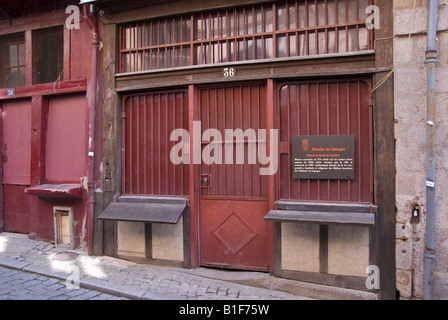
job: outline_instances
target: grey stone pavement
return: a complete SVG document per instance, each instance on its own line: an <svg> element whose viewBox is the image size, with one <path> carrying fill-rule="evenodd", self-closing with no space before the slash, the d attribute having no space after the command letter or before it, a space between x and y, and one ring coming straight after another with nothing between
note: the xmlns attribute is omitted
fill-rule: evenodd
<svg viewBox="0 0 448 320"><path fill-rule="evenodd" d="M107 294L100 291L81 288L67 288L65 281L18 270L0 267L0 301L3 300L127 300L126 298Z"/></svg>
<svg viewBox="0 0 448 320"><path fill-rule="evenodd" d="M83 251L70 249L47 242L28 239L27 235L11 233L0 233L0 282L19 277L16 273L7 278L8 272L26 272L32 284L39 286L48 285L55 280L53 289L58 290L63 297L82 299L112 299L119 297L135 300L267 300L356 299L370 300L376 298L366 293L352 292L297 282L274 277L266 273L252 272L228 272L203 268L187 269L140 264L105 256L89 256ZM29 291L29 295L17 292L18 300L22 294L25 300L33 300L33 295ZM51 298L51 286L47 295Z"/></svg>

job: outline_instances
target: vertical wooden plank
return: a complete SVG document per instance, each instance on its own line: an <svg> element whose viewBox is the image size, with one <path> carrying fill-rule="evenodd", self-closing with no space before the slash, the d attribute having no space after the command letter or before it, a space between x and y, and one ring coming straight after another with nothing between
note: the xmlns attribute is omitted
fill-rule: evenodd
<svg viewBox="0 0 448 320"><path fill-rule="evenodd" d="M319 271L322 273L328 273L328 225L320 225L319 228Z"/></svg>
<svg viewBox="0 0 448 320"><path fill-rule="evenodd" d="M43 98L42 96L33 96L31 103L31 151L30 184L35 185L43 183L45 176L45 154L46 130L48 106L48 100Z"/></svg>
<svg viewBox="0 0 448 320"><path fill-rule="evenodd" d="M281 247L282 249L281 241L282 237L281 228L281 222L275 222L274 225L274 263L273 274L276 276L281 277L282 269L282 252Z"/></svg>
<svg viewBox="0 0 448 320"><path fill-rule="evenodd" d="M118 35L118 29L116 24L105 24L103 27L103 48L102 52L103 66L103 82L102 101L103 135L103 172L108 173L102 179L104 208L105 208L112 202L116 192L121 192L121 104L114 90L115 84L115 75L119 62L119 57L116 57L116 43L120 38ZM103 238L103 254L106 255L116 257L118 248L117 243L117 229L116 222L105 221L103 224L103 233L95 236Z"/></svg>
<svg viewBox="0 0 448 320"><path fill-rule="evenodd" d="M152 244L152 223L145 223L145 254L146 258L151 259L152 259L153 255Z"/></svg>
<svg viewBox="0 0 448 320"><path fill-rule="evenodd" d="M393 95L393 81L392 77L375 93L375 144L375 166L376 174L375 193L375 202L378 206L378 222L376 227L377 245L375 249L377 253L378 265L380 272L380 288L379 299L395 299L396 278L395 275L395 189L395 166L394 143L394 111L392 107L394 102ZM388 73L379 73L374 76L377 81L383 78Z"/></svg>
<svg viewBox="0 0 448 320"><path fill-rule="evenodd" d="M94 227L93 248L93 256L103 256L103 226L104 222L97 217L104 211L104 195L102 191L95 191L95 203L94 220L94 224L93 229Z"/></svg>
<svg viewBox="0 0 448 320"><path fill-rule="evenodd" d="M43 98L42 96L33 96L31 102L31 128L29 128L31 136L31 147L30 170L30 185L37 185L43 183L45 176L45 151L46 121L48 109L48 100ZM30 200L29 225L30 226L29 235L30 238L34 238L38 235L39 219L39 212L38 197L31 197Z"/></svg>
<svg viewBox="0 0 448 320"><path fill-rule="evenodd" d="M0 157L1 155L0 162L1 160L0 171L0 232L1 234L4 230L4 200L3 179L3 152L0 152ZM3 146L3 116L1 116L0 119L0 146ZM3 111L3 106L1 100L0 101L0 111Z"/></svg>
<svg viewBox="0 0 448 320"><path fill-rule="evenodd" d="M26 86L28 86L32 85L33 79L33 70L32 65L33 67L32 54L32 32L33 31L29 30L25 32L25 66L26 64L25 73L25 82Z"/></svg>
<svg viewBox="0 0 448 320"><path fill-rule="evenodd" d="M64 45L63 52L63 63L64 77L63 75L64 80L70 80L71 78L71 73L70 75L71 67L70 63L71 51L71 30L66 28L64 28L63 35L63 41Z"/></svg>
<svg viewBox="0 0 448 320"><path fill-rule="evenodd" d="M191 267L196 268L199 263L199 229L198 225L199 221L199 189L200 184L199 173L199 166L193 162L195 162L195 140L194 121L199 120L199 116L198 107L196 103L196 91L194 85L189 85L188 89L189 101L189 121L190 143L190 168L189 166L190 174L190 217L191 261ZM200 130L198 133L201 134Z"/></svg>
<svg viewBox="0 0 448 320"><path fill-rule="evenodd" d="M183 219L183 242L184 268L188 268L187 269L191 267L191 235L190 212L190 208L189 205L185 211L184 211L182 219Z"/></svg>
<svg viewBox="0 0 448 320"><path fill-rule="evenodd" d="M380 287L379 298L391 300L396 298L395 227L395 163L394 140L394 92L393 77L391 77L379 88L374 93L374 122L375 140L374 144L375 152L374 166L375 170L375 202L378 206L376 233L377 238L376 247L378 266L380 270ZM393 48L392 44L393 30L393 17L392 2L387 0L375 0L374 4L381 9L381 28L374 31L376 39L386 39L377 42L375 50L376 68L391 69L393 65ZM374 75L374 83L378 83L388 72L379 72Z"/></svg>
<svg viewBox="0 0 448 320"><path fill-rule="evenodd" d="M114 79L117 61L115 52L117 35L117 28L115 24L105 24L103 31L103 42L104 46L102 51L103 55L103 86L104 88L102 96L103 106L103 156L104 172L108 172L107 179L103 179L103 190L106 192L115 192L116 189L121 189L121 185L118 185L117 180L122 181L118 174L120 170L118 162L121 154L120 149L117 150L117 139L121 139L119 133L121 126L120 105L117 100L115 90L114 92L115 83Z"/></svg>
<svg viewBox="0 0 448 320"><path fill-rule="evenodd" d="M274 117L274 110L275 106L274 99L274 81L271 77L267 81L267 99L266 106L267 110L266 113L267 121L266 125L267 137L267 151L271 144L272 143L278 144L279 141L271 141L275 138L271 134L275 128ZM269 271L273 271L275 263L274 262L274 241L273 237L274 233L274 226L271 222L268 226L268 237L269 241L268 243L269 257ZM270 210L274 209L275 193L275 175L274 173L268 176L268 209ZM278 153L274 155L270 154L271 159L278 162L278 157ZM269 165L273 165L272 163ZM278 163L277 164L278 169Z"/></svg>

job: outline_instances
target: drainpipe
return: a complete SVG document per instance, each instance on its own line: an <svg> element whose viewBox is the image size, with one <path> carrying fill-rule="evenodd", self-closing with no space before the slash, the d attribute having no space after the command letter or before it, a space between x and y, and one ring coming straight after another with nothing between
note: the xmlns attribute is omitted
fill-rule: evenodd
<svg viewBox="0 0 448 320"><path fill-rule="evenodd" d="M97 80L98 54L99 42L96 11L94 5L90 5L90 16L87 12L87 5L83 5L85 20L91 29L92 37L92 50L90 83L88 84L87 95L87 104L90 112L89 117L88 144L89 142L88 157L88 188L87 221L88 254L93 256L94 220L95 196L95 187L96 183L95 178L95 127L97 104Z"/></svg>
<svg viewBox="0 0 448 320"><path fill-rule="evenodd" d="M437 54L437 33L439 0L430 0L429 3L426 59L425 63L427 67L427 108L426 151L426 231L424 261L424 300L433 300L433 268L435 256L434 231L435 225L435 189L436 185L435 162L435 153L436 97L435 93Z"/></svg>

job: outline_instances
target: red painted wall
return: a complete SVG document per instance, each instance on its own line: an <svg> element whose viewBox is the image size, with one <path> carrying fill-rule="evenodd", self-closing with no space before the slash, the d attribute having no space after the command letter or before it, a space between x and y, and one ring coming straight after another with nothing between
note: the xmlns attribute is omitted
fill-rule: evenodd
<svg viewBox="0 0 448 320"><path fill-rule="evenodd" d="M6 232L29 233L29 220L30 200L30 196L25 194L24 190L29 186L11 185L4 185L4 229Z"/></svg>
<svg viewBox="0 0 448 320"><path fill-rule="evenodd" d="M71 95L67 96L50 97L49 101L47 127L46 152L46 179L48 183L56 183L60 182L67 183L72 182L79 183L81 178L85 176L85 167L87 151L86 126L86 100L85 95Z"/></svg>

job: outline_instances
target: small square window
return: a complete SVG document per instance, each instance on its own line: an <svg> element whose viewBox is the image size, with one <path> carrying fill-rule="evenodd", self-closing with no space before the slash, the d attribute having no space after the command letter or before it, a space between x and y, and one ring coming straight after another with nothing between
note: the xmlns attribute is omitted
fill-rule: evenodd
<svg viewBox="0 0 448 320"><path fill-rule="evenodd" d="M24 34L20 33L0 37L0 88L12 88L26 85L25 84L25 51Z"/></svg>

